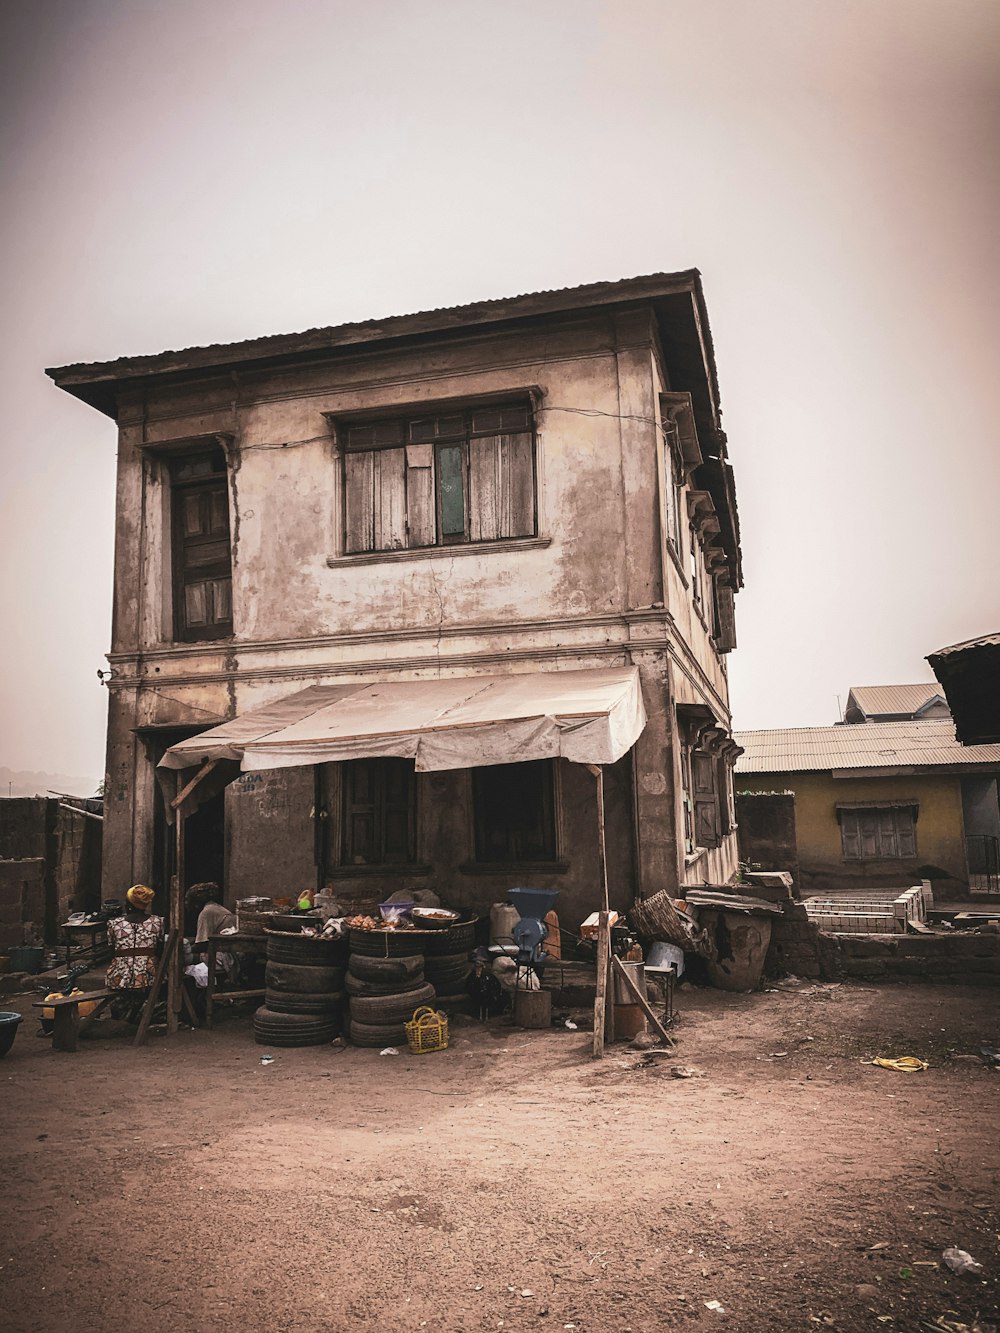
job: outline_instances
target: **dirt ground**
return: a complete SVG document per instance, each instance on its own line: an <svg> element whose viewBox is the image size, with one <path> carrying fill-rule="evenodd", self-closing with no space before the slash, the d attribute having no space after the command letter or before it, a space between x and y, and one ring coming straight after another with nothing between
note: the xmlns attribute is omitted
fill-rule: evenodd
<svg viewBox="0 0 1000 1333"><path fill-rule="evenodd" d="M809 986L739 997L701 988L680 991L676 1056L654 1058L618 1046L602 1063L590 1060L590 1033L457 1023L448 1053L393 1058L354 1048L279 1049L265 1066L246 1017L225 1014L213 1032L183 1032L135 1051L117 1023L103 1028L74 1055L52 1053L29 1009L13 1050L0 1065L3 1205L0 1221L0 1323L11 1333L115 1333L145 1328L175 1331L440 1330L750 1330L986 1328L997 1322L1000 1263L1000 1076L971 1056L1000 1036L1000 993L965 988ZM876 1055L916 1054L931 1062L924 1074L893 1073L862 1062ZM967 1250L984 1265L984 1278L952 1275L940 1260L949 1245ZM675 1079L670 1067L683 1062L705 1076Z"/></svg>

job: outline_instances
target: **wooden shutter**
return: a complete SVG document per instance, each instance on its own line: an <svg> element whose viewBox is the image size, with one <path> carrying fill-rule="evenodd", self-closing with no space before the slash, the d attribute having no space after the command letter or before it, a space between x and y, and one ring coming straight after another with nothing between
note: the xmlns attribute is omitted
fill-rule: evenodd
<svg viewBox="0 0 1000 1333"><path fill-rule="evenodd" d="M878 827L877 812L873 810L863 810L858 812L858 823L861 848L860 853L862 859L876 859L879 854Z"/></svg>
<svg viewBox="0 0 1000 1333"><path fill-rule="evenodd" d="M414 771L412 762L404 759L387 758L378 762L380 768L382 817L381 860L383 864L407 864L413 860L414 792Z"/></svg>
<svg viewBox="0 0 1000 1333"><path fill-rule="evenodd" d="M858 812L854 810L842 810L840 814L843 855L845 859L861 859L861 847Z"/></svg>
<svg viewBox="0 0 1000 1333"><path fill-rule="evenodd" d="M208 482L180 487L174 493L175 521L174 525L177 632L181 639L199 639L219 637L232 630L232 581L227 482L220 478Z"/></svg>
<svg viewBox="0 0 1000 1333"><path fill-rule="evenodd" d="M346 536L345 549L348 554L374 550L374 455L371 451L345 454L345 516Z"/></svg>
<svg viewBox="0 0 1000 1333"><path fill-rule="evenodd" d="M375 491L374 537L376 550L391 550L404 548L406 544L406 467L405 448L382 449L374 453Z"/></svg>
<svg viewBox="0 0 1000 1333"><path fill-rule="evenodd" d="M699 846L711 849L720 845L720 826L717 788L716 783L716 757L712 754L696 751L692 755L692 776L694 803L695 843Z"/></svg>
<svg viewBox="0 0 1000 1333"><path fill-rule="evenodd" d="M411 547L423 547L435 545L436 540L436 528L434 490L434 452L432 444L411 444L406 447L406 507L407 545Z"/></svg>
<svg viewBox="0 0 1000 1333"><path fill-rule="evenodd" d="M915 826L915 814L913 808L900 808L895 811L896 817L897 849L900 857L916 857Z"/></svg>
<svg viewBox="0 0 1000 1333"><path fill-rule="evenodd" d="M880 858L897 858L899 854L897 845L896 832L896 809L879 809L875 815L877 831L878 854Z"/></svg>
<svg viewBox="0 0 1000 1333"><path fill-rule="evenodd" d="M728 653L737 647L735 623L735 599L733 589L728 585L716 581L716 597L718 617L717 647L720 653Z"/></svg>
<svg viewBox="0 0 1000 1333"><path fill-rule="evenodd" d="M359 760L346 763L344 784L345 812L343 851L345 864L365 865L378 863L377 833L378 829L376 760Z"/></svg>
<svg viewBox="0 0 1000 1333"><path fill-rule="evenodd" d="M535 530L533 440L530 432L472 438L469 444L470 541L482 541L533 535Z"/></svg>

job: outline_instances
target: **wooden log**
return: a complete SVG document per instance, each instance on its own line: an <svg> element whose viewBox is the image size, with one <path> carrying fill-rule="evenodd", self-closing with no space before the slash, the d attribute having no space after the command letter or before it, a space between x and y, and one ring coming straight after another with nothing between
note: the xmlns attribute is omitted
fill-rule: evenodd
<svg viewBox="0 0 1000 1333"><path fill-rule="evenodd" d="M623 967L619 959L612 955L611 962L613 973L623 979L627 989L631 994L635 1003L642 1009L648 1021L663 1041L669 1045L675 1045L674 1040L669 1034L647 1000L642 994L628 970Z"/></svg>
<svg viewBox="0 0 1000 1333"><path fill-rule="evenodd" d="M218 765L219 760L206 760L196 774L186 785L181 788L181 777L179 772L176 781L179 790L171 802L171 806L174 810L178 810L195 789Z"/></svg>
<svg viewBox="0 0 1000 1333"><path fill-rule="evenodd" d="M609 913L603 909L599 915L597 967L597 981L595 997L593 1035L593 1057L598 1058L603 1056L606 1036L606 1021L608 970L608 963L610 955L610 938Z"/></svg>

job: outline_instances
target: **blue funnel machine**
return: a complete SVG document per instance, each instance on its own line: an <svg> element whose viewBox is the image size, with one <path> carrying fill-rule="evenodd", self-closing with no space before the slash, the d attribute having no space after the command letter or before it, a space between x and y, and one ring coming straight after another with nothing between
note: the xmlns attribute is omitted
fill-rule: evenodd
<svg viewBox="0 0 1000 1333"><path fill-rule="evenodd" d="M552 910L560 890L541 890L521 887L510 890L508 896L512 904L521 913L512 930L512 937L518 948L518 977L524 968L532 968L537 964L539 971L547 957L543 945L548 933L548 928L544 920L545 915Z"/></svg>
<svg viewBox="0 0 1000 1333"><path fill-rule="evenodd" d="M533 917L543 921L548 912L552 910L559 894L559 890L547 890L518 887L510 890L508 896L511 903L518 911L522 917Z"/></svg>

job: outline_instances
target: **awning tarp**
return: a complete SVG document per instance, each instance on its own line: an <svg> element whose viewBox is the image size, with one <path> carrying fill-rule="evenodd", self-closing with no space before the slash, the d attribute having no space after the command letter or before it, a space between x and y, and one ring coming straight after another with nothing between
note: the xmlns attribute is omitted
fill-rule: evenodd
<svg viewBox="0 0 1000 1333"><path fill-rule="evenodd" d="M455 769L559 757L578 763L612 764L630 750L647 722L637 668L619 668L312 686L178 743L167 751L159 767L182 770L215 758L239 761L243 770L252 771L375 757L413 758L418 771Z"/></svg>

